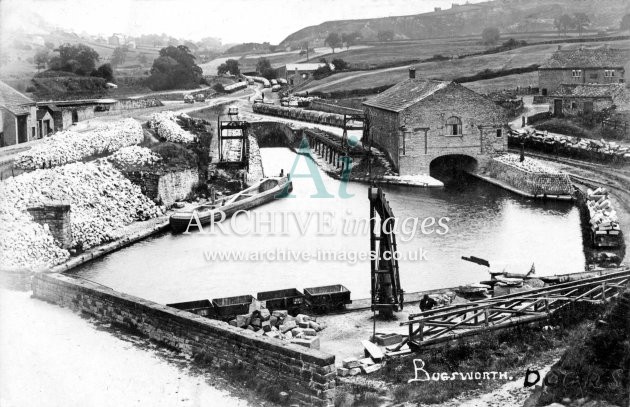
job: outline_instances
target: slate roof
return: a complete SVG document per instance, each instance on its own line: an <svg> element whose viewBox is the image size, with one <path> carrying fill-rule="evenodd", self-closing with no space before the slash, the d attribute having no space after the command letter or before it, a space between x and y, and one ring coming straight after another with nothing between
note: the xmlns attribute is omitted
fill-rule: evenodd
<svg viewBox="0 0 630 407"><path fill-rule="evenodd" d="M600 48L592 49L582 48L584 49L558 50L540 66L540 69L568 69L591 68L623 68L626 63L630 60L630 52L626 50L607 48Z"/></svg>
<svg viewBox="0 0 630 407"><path fill-rule="evenodd" d="M370 106L395 112L400 112L424 99L439 90L447 87L451 82L416 78L414 79L408 79L363 102L364 105Z"/></svg>
<svg viewBox="0 0 630 407"><path fill-rule="evenodd" d="M625 84L591 84L575 85L563 84L554 92L552 96L584 98L616 98L626 93Z"/></svg>
<svg viewBox="0 0 630 407"><path fill-rule="evenodd" d="M0 105L16 115L26 114L30 113L29 107L36 103L32 100L0 80Z"/></svg>

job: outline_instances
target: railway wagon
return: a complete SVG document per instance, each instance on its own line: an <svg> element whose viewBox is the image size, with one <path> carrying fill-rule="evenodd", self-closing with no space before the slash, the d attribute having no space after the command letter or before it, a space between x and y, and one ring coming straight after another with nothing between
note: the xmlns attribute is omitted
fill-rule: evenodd
<svg viewBox="0 0 630 407"><path fill-rule="evenodd" d="M247 84L246 80L241 82L237 82L233 84L224 86L225 91L230 93L247 88Z"/></svg>

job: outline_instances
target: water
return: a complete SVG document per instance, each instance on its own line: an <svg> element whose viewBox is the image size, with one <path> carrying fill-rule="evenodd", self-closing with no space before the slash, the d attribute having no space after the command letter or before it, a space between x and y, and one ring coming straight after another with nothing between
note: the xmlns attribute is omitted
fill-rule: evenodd
<svg viewBox="0 0 630 407"><path fill-rule="evenodd" d="M183 235L161 234L82 266L77 274L127 293L164 303L249 294L261 291L295 287L301 290L306 287L341 283L350 289L354 299L369 297L370 281L369 259L350 262L355 254L369 252L369 235L367 230L343 230L344 226L352 225L369 216L367 185L350 183L346 192L354 196L346 199L339 197L340 182L320 173L323 185L332 198L311 198L318 191L311 178L294 178L294 198L280 199L254 210L249 216L239 216L232 222L224 223L225 234L218 230ZM398 235L399 253L411 256L400 261L401 283L404 291L411 292L477 282L489 278L486 268L461 260L461 256L473 255L487 259L493 264L510 263L513 271L527 272L533 262L539 275L561 274L584 270L584 259L578 209L566 203L547 203L526 199L475 179L466 179L443 189L427 189L403 187L386 187L385 192L395 215L402 221L408 218L405 229L409 232L414 218L433 218L448 227L427 228L432 234ZM300 255L329 251L338 257L327 262L292 258L284 261L207 260L214 253L226 253L230 250L244 256L272 252L279 256L291 249ZM269 175L290 170L298 156L297 174L308 173L306 159L282 148L261 148L265 172ZM255 233L255 218L273 217L275 230L267 223ZM309 213L313 217L310 224L305 224ZM282 214L288 216L282 229ZM296 220L301 220L302 233Z"/></svg>

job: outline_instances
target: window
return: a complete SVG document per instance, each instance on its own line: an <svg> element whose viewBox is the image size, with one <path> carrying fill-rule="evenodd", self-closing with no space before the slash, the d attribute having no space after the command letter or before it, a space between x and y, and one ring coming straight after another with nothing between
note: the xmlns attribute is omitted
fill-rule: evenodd
<svg viewBox="0 0 630 407"><path fill-rule="evenodd" d="M546 88L543 88L542 91L542 96L547 96L547 92L548 92Z"/></svg>
<svg viewBox="0 0 630 407"><path fill-rule="evenodd" d="M614 77L615 75L615 70L605 70L604 72L604 76L607 77Z"/></svg>
<svg viewBox="0 0 630 407"><path fill-rule="evenodd" d="M496 132L496 136L497 138L501 138L502 136L502 129L497 129Z"/></svg>
<svg viewBox="0 0 630 407"><path fill-rule="evenodd" d="M448 118L446 122L446 134L455 136L456 135L462 135L463 129L461 120L457 117L453 116L449 118Z"/></svg>
<svg viewBox="0 0 630 407"><path fill-rule="evenodd" d="M577 78L581 77L582 75L582 70L572 70L572 77Z"/></svg>
<svg viewBox="0 0 630 407"><path fill-rule="evenodd" d="M577 103L575 102L571 102L571 109L576 109L577 107Z"/></svg>

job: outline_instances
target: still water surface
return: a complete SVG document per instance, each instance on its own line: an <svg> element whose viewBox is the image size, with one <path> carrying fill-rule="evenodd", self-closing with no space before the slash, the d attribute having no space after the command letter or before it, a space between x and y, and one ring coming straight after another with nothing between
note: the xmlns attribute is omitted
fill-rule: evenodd
<svg viewBox="0 0 630 407"><path fill-rule="evenodd" d="M293 287L299 288L341 283L350 289L354 299L369 297L370 282L369 259L369 232L360 226L369 216L368 185L350 183L345 191L351 198L339 198L340 182L320 173L323 185L332 198L312 198L318 191L313 179L294 177L294 198L279 199L256 209L248 216L239 216L223 225L225 231L205 229L206 234L174 235L167 233L155 236L82 266L77 273L81 276L121 291L163 303L232 296ZM533 262L538 275L562 274L584 270L584 260L578 210L570 204L542 202L526 199L475 179L468 178L441 189L429 189L402 187L385 187L385 193L395 214L404 224L405 234L398 234L398 250L404 258L400 261L401 284L406 292L411 292L477 282L489 278L486 268L461 260L461 256L473 255L487 259L494 265L509 263L514 271L527 272ZM284 148L262 148L261 152L266 175L277 175L281 169L288 172L298 158L295 174L308 174L306 159ZM230 253L237 256L250 256L249 260L208 259L213 255ZM325 252L329 257L325 262L289 256L315 256ZM419 219L415 234L410 233L415 218ZM284 261L272 261L274 256L285 257ZM352 261L361 252L364 260ZM436 223L441 219L448 231ZM423 234L421 228L423 219L426 226Z"/></svg>

